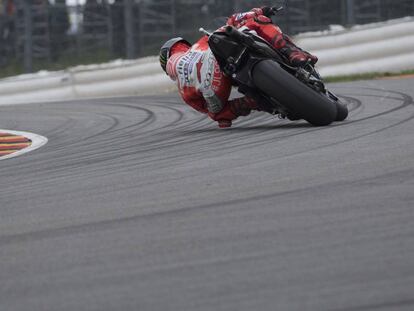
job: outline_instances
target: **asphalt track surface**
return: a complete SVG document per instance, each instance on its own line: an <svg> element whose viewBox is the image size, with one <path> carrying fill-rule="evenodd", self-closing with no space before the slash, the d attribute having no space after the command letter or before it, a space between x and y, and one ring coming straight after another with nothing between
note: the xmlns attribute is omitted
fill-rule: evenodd
<svg viewBox="0 0 414 311"><path fill-rule="evenodd" d="M0 107L0 128L29 131L49 137L49 144L23 156L0 162L0 310L161 310L249 310L305 310L326 311L414 310L414 79L335 84L331 86L347 103L351 113L348 121L323 128L312 127L303 122L287 122L259 112L238 122L229 130L219 130L213 123L181 103L176 96L129 98Z"/></svg>

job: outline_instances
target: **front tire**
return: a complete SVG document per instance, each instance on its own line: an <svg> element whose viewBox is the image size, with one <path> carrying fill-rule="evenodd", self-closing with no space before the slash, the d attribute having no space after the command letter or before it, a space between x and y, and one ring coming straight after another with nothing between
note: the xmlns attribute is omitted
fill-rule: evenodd
<svg viewBox="0 0 414 311"><path fill-rule="evenodd" d="M336 103L337 111L337 115L335 121L344 121L348 116L348 109L346 105L340 101L338 100Z"/></svg>
<svg viewBox="0 0 414 311"><path fill-rule="evenodd" d="M252 78L256 87L268 95L278 100L282 105L295 114L299 115L311 124L315 126L325 126L330 124L336 120L337 116L337 107L325 96L319 93L307 86L283 69L277 62L270 60L263 60L256 64L252 71Z"/></svg>

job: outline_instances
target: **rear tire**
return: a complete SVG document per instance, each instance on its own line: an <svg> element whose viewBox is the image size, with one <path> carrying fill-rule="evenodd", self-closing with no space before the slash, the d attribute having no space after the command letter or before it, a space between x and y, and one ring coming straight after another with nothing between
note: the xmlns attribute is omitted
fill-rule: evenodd
<svg viewBox="0 0 414 311"><path fill-rule="evenodd" d="M263 60L256 64L252 71L252 78L256 87L268 95L276 99L285 107L296 115L299 115L311 124L317 126L325 126L330 124L336 120L337 116L337 108L335 104L330 101L327 97L319 93L307 86L283 69L277 62L270 60Z"/></svg>

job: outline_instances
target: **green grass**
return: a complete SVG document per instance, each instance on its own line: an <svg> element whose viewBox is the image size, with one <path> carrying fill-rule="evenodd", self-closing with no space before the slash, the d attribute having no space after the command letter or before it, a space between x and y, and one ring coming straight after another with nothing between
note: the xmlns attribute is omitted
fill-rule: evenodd
<svg viewBox="0 0 414 311"><path fill-rule="evenodd" d="M403 75L414 74L414 70L406 70L408 71L404 71L397 73L392 73L388 72L382 73L372 73L353 75L341 76L329 77L324 79L325 82L331 82L329 83L338 82L347 82L363 80L371 80L380 78L393 77Z"/></svg>
<svg viewBox="0 0 414 311"><path fill-rule="evenodd" d="M14 60L11 63L5 66L0 68L0 79L3 78L16 75L23 73L24 73L23 66L21 63Z"/></svg>

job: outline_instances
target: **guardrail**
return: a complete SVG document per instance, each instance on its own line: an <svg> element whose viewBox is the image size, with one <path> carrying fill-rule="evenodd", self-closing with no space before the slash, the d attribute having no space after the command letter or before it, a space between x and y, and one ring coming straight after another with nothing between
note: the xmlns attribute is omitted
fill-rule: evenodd
<svg viewBox="0 0 414 311"><path fill-rule="evenodd" d="M173 87L170 80L162 71L159 66L158 60L155 56L132 61L115 61L107 64L83 66L79 66L62 71L54 72L40 72L36 74L24 75L0 80L0 104L14 104L32 102L71 100L81 98L88 98L114 96L120 96L150 94L164 92Z"/></svg>
<svg viewBox="0 0 414 311"><path fill-rule="evenodd" d="M409 69L414 69L414 17L408 17L402 19L387 21L389 22L371 24L362 26L356 26L346 30L321 33L312 33L300 35L295 38L298 45L310 51L319 57L318 67L322 76L330 76L359 74L373 72L397 72Z"/></svg>
<svg viewBox="0 0 414 311"><path fill-rule="evenodd" d="M63 71L55 72L43 72L0 80L0 104L12 104L32 102L57 101L100 97L129 96L160 93L173 89L174 85L160 68L157 57L150 57L132 61L115 61L107 64L84 66L80 66ZM295 38L298 45L310 51L319 57L318 68L323 76L329 76L355 74L370 72L378 72L399 71L407 69L414 69L414 18L406 18L386 22L354 27L346 30L302 34Z"/></svg>

